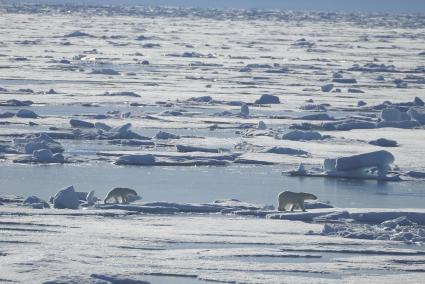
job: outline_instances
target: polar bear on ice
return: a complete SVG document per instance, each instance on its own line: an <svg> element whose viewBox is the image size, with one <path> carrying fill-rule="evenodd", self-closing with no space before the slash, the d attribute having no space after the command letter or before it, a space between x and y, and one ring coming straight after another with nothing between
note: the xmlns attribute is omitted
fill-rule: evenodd
<svg viewBox="0 0 425 284"><path fill-rule="evenodd" d="M110 191L108 193L104 200L105 205L109 199L114 199L115 203L118 203L120 198L122 203L128 203L129 201L129 195L135 196L140 198L135 190L127 188L122 188L118 187L114 188Z"/></svg>
<svg viewBox="0 0 425 284"><path fill-rule="evenodd" d="M298 208L305 212L304 201L307 200L315 200L318 198L314 195L309 193L305 193L301 192L300 193L288 191L285 191L278 194L278 210L281 211L286 211L286 206L291 205L290 211L291 210L292 211L297 208Z"/></svg>

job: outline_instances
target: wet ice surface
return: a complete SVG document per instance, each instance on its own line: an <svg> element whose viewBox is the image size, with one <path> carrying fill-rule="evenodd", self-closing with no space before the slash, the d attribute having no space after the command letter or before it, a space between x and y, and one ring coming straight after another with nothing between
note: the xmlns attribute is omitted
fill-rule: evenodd
<svg viewBox="0 0 425 284"><path fill-rule="evenodd" d="M276 206L276 195L283 190L310 192L339 208L310 210L306 213L279 213L268 210L240 211L231 215L183 213L161 216L142 213L140 207L66 210L45 209L35 210L8 204L0 206L0 281L70 283L144 283L201 283L206 280L251 283L330 283L374 281L383 283L420 282L424 269L422 217L425 191L422 175L425 170L423 141L424 55L423 15L385 15L287 12L283 11L263 12L163 8L26 6L1 4L2 20L6 22L0 35L0 194L35 195L47 200L60 189L70 185L81 191L94 190L101 199L113 187L131 187L139 192L145 202L207 203L217 199L234 198L256 204ZM384 182L316 177L293 177L280 173L304 163L307 169L321 167L324 159L382 150L388 150L396 158L391 170L401 174L413 170L416 174L402 182ZM380 222L404 215L415 218L416 225L386 229ZM294 129L317 131L303 140L287 139L287 132ZM32 154L41 147L63 156L64 160ZM382 147L369 143L383 138L395 141L397 147ZM139 157L137 166L117 165L127 156ZM57 142L33 143L40 133L46 133ZM370 222L375 216L386 216L383 220ZM146 155L155 160L146 167Z"/></svg>

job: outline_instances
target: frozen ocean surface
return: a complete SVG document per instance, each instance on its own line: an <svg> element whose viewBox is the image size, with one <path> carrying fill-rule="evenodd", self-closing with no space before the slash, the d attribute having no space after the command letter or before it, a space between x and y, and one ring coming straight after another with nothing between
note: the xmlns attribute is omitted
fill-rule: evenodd
<svg viewBox="0 0 425 284"><path fill-rule="evenodd" d="M425 161L425 91L425 18L418 5L413 14L312 12L275 10L207 9L184 7L38 5L0 0L0 283L207 283L423 283L425 268ZM307 212L276 211L278 194L286 190L314 194L320 200L306 203ZM143 199L128 204L103 204L102 198L114 187L135 189ZM94 204L93 192L101 200Z"/></svg>

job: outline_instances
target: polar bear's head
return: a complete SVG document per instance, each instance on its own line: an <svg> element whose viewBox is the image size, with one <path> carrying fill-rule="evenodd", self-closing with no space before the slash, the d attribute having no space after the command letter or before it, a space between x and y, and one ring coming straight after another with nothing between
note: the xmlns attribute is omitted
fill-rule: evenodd
<svg viewBox="0 0 425 284"><path fill-rule="evenodd" d="M304 200L316 200L318 199L317 196L313 195L315 194L306 193L302 193L303 195Z"/></svg>

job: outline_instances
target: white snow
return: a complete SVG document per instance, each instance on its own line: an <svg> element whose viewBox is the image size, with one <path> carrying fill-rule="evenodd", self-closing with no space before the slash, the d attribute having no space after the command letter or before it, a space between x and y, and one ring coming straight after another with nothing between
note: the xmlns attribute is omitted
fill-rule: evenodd
<svg viewBox="0 0 425 284"><path fill-rule="evenodd" d="M423 283L423 241L424 211L411 206L422 207L424 174L424 101L422 15L304 12L162 7L96 6L11 4L3 1L0 5L3 24L0 30L1 64L0 97L0 152L1 194L24 193L29 199L18 197L0 198L0 281L70 283L130 282L175 283L201 283L208 280L235 283L380 283ZM307 212L284 213L274 210L276 195L281 189L319 193L320 202L306 204ZM99 205L94 193L116 186L137 186L146 202L137 201L131 204ZM48 209L39 197L46 198L67 184L74 184L88 192L77 192L71 187L60 191L53 200L55 207L77 209ZM245 198L254 204L232 200L204 203L212 198ZM342 208L331 207L326 201L328 197ZM299 167L284 177L280 172Z"/></svg>
<svg viewBox="0 0 425 284"><path fill-rule="evenodd" d="M282 283L283 279L292 283L339 283L348 277L352 282L363 281L366 274L380 282L387 273L402 273L406 278L420 283L423 275L417 272L423 269L424 250L417 246L405 247L404 239L395 234L393 240L368 240L372 232L378 234L379 225L345 224L332 223L327 225L283 220L198 214L177 215L168 207L161 212L157 207L146 207L137 214L126 214L126 208L131 209L133 205L118 206L110 209L64 210L47 209L39 210L1 206L0 210L1 230L10 233L4 236L0 259L2 267L2 279L25 282L33 280L63 282L73 281L90 283L94 280L123 281L146 281L148 275L191 277L202 280L254 283ZM409 223L397 221L397 228L403 229L411 227ZM44 269L25 269L30 265ZM404 238L410 236L408 232L402 232ZM350 235L338 236L349 230ZM314 209L324 213L329 209ZM168 209L168 214L150 215L154 213L166 213Z"/></svg>

